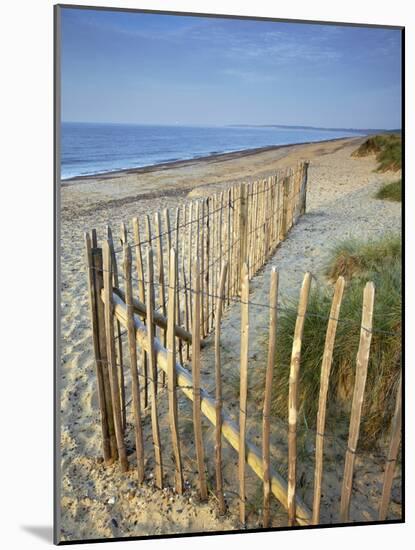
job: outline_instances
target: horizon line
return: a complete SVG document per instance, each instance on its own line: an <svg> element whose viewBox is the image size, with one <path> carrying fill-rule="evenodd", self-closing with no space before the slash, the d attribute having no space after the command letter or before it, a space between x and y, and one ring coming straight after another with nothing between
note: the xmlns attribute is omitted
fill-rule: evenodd
<svg viewBox="0 0 415 550"><path fill-rule="evenodd" d="M357 131L361 132L366 131L385 131L392 132L394 131L401 132L403 128L371 128L341 127L320 126L296 124L260 123L230 123L224 124L214 123L210 124L202 123L171 123L131 122L117 121L118 122L99 121L61 120L61 124L102 124L113 125L158 126L177 127L175 126L188 127L233 127L270 128L274 127L283 128L292 128L309 129L333 131Z"/></svg>

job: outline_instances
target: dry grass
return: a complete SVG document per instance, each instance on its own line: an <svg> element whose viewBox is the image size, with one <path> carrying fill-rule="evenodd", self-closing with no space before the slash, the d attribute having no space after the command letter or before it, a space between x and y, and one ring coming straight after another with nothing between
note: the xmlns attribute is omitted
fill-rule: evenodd
<svg viewBox="0 0 415 550"><path fill-rule="evenodd" d="M389 236L374 242L345 242L335 247L327 271L329 278L334 281L339 275L345 276L348 281L344 296L336 338L329 392L329 421L346 427L352 397L357 350L359 343L363 289L367 280L373 280L376 288L374 319L374 328L377 332L373 334L363 414L361 444L371 446L377 442L389 427L394 406L395 392L400 370L401 350L401 245L399 237ZM320 372L332 292L321 288L311 291L308 312L314 314L307 316L305 321L300 374L299 396L301 405L299 413L300 429L314 428L316 420L320 382ZM289 368L296 314L296 304L292 303L289 308L280 311L279 318L277 363L274 378L272 411L283 419L287 417ZM263 379L257 385L258 397L263 387Z"/></svg>
<svg viewBox="0 0 415 550"><path fill-rule="evenodd" d="M345 240L334 246L331 252L330 258L326 267L326 273L330 281L333 282L340 276L345 277L346 281L350 281L354 277L369 277L370 273L383 271L391 264L400 263L401 259L401 237L391 234L377 240L364 242L354 239Z"/></svg>
<svg viewBox="0 0 415 550"><path fill-rule="evenodd" d="M402 142L400 134L383 134L370 137L351 155L355 157L363 157L372 154L376 154L376 158L378 162L377 171L384 172L389 170L394 171L398 171L402 166Z"/></svg>
<svg viewBox="0 0 415 550"><path fill-rule="evenodd" d="M378 192L375 197L376 198L382 200L387 200L397 202L402 202L402 182L403 181L399 180L394 182L384 185Z"/></svg>

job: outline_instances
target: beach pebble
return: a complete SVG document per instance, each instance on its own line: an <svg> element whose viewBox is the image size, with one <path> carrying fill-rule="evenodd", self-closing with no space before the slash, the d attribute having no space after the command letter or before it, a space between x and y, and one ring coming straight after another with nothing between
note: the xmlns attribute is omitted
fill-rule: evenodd
<svg viewBox="0 0 415 550"><path fill-rule="evenodd" d="M115 504L115 497L113 496L109 498L107 502L107 503L111 505Z"/></svg>
<svg viewBox="0 0 415 550"><path fill-rule="evenodd" d="M118 528L118 523L116 519L114 517L113 519L112 517L111 522L112 527L117 528Z"/></svg>

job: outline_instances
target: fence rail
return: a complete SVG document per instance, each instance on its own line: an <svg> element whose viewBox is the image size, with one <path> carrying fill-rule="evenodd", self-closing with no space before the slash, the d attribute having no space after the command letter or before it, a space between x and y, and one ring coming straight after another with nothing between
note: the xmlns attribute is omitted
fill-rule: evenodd
<svg viewBox="0 0 415 550"><path fill-rule="evenodd" d="M142 225L134 218L131 231L122 223L120 235L121 247L115 248L110 227L101 248L95 230L85 236L91 315L104 455L107 464L119 460L122 472L130 467L124 441L126 424L125 383L123 357L129 357L138 481L144 481L145 456L150 450L144 448L142 428L142 410L150 406L156 487L163 487L163 452L159 424L159 401L167 394L168 416L175 469L175 487L178 494L184 491L184 472L179 431L178 388L192 401L198 486L201 499L206 499L205 450L201 425L201 412L215 428L215 454L216 495L221 513L225 511L222 447L222 440L227 441L239 455L238 475L239 518L242 526L246 520L245 465L249 465L262 482L264 498L262 526L270 525L270 501L271 493L288 511L288 525L319 524L328 383L336 331L345 281L340 277L336 285L328 325L322 365L316 440L316 459L313 510L309 509L297 493L297 447L298 381L304 318L313 312L306 312L312 276L309 272L305 275L301 291L294 336L290 372L288 421L288 481L279 475L270 463L270 409L273 369L275 361L278 290L278 274L274 268L271 277L269 304L256 304L249 301L249 281L265 262L305 210L308 163L300 163L296 168L263 181L235 186L219 194L182 205L171 219L169 209L155 215L155 225L147 215ZM249 320L252 305L270 308L269 342L262 417L262 449L258 449L246 436L248 390ZM340 521L348 522L355 459L368 364L374 300L374 283L368 283L365 288L356 376L340 507ZM221 320L224 307L234 301L239 302L241 309L241 339L240 362L234 366L240 373L239 426L234 423L223 407L221 363ZM399 387L379 517L386 518L400 438L400 391ZM215 327L214 364L215 396L210 396L200 383L200 351L204 339ZM123 356L123 337L125 333L128 353ZM117 269L121 252L123 270Z"/></svg>

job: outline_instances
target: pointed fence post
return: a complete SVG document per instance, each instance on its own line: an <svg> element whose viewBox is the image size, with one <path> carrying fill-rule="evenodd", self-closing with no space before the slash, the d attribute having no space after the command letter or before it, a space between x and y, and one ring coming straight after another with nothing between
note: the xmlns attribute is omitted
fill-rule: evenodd
<svg viewBox="0 0 415 550"><path fill-rule="evenodd" d="M96 298L99 344L103 375L105 396L111 451L111 462L118 460L118 452L115 432L114 417L111 391L109 365L107 354L107 347L105 321L105 311L104 304L102 300L102 291L104 287L103 272L103 257L102 248L95 248L92 252L92 258L94 271L94 284L96 292Z"/></svg>
<svg viewBox="0 0 415 550"><path fill-rule="evenodd" d="M179 257L179 240L180 218L180 209L176 207L175 214L175 219L174 223L173 234L175 234L174 246L177 254L177 282L178 290L176 294L176 323L179 327L181 324L181 317L180 294L180 280ZM183 364L183 340L179 338L178 343L180 363ZM163 383L165 386L165 373L163 373ZM167 253L169 254L170 249L172 245L170 245ZM166 209L167 215L168 213L168 209Z"/></svg>
<svg viewBox="0 0 415 550"><path fill-rule="evenodd" d="M101 419L102 438L103 450L103 455L106 463L112 462L111 446L109 428L108 415L105 392L105 384L103 372L104 368L101 354L99 336L99 324L97 308L97 300L101 299L96 289L94 272L93 257L90 234L85 233L85 250L88 284L93 340L96 368L99 404Z"/></svg>
<svg viewBox="0 0 415 550"><path fill-rule="evenodd" d="M321 371L319 401L317 418L316 433L315 467L314 482L313 517L313 524L318 526L320 518L320 511L321 491L323 471L323 462L324 440L326 411L330 372L332 363L333 353L339 315L343 294L345 282L343 277L339 277L336 283L327 329Z"/></svg>
<svg viewBox="0 0 415 550"><path fill-rule="evenodd" d="M307 272L304 277L301 289L297 317L295 326L290 368L289 387L288 422L288 490L287 494L288 506L288 526L294 526L296 519L296 479L297 457L297 425L298 403L298 387L300 370L301 350L305 319L311 283L311 273Z"/></svg>
<svg viewBox="0 0 415 550"><path fill-rule="evenodd" d="M115 344L117 359L117 368L118 384L120 395L122 428L125 430L126 422L126 412L125 387L123 357L121 328L120 323L116 320L116 346ZM112 231L110 226L107 226L107 235L111 258L112 274L112 283L115 287L119 287L119 281L116 255L114 247Z"/></svg>
<svg viewBox="0 0 415 550"><path fill-rule="evenodd" d="M310 162L306 161L303 163L303 167L304 173L301 187L300 208L300 214L302 215L306 213L306 205L307 193L308 175L309 163Z"/></svg>
<svg viewBox="0 0 415 550"><path fill-rule="evenodd" d="M117 373L114 332L113 290L113 278L111 249L109 241L104 241L103 246L104 296L105 294L105 325L106 331L107 353L109 365L111 390L113 407L115 432L117 443L118 454L122 471L128 471L128 462L124 439L120 393L119 382Z"/></svg>
<svg viewBox="0 0 415 550"><path fill-rule="evenodd" d="M281 226L280 241L285 240L287 233L288 218L287 220L288 213L289 191L289 178L285 177L282 181L282 213Z"/></svg>
<svg viewBox="0 0 415 550"><path fill-rule="evenodd" d="M264 473L263 478L264 499L263 504L263 527L268 527L270 522L270 499L271 491L270 468L270 424L271 398L273 371L276 359L276 340L277 318L278 286L278 273L274 267L271 272L270 297L270 311L269 334L268 357L265 384L263 412L262 442L263 466Z"/></svg>
<svg viewBox="0 0 415 550"><path fill-rule="evenodd" d="M163 315L166 316L166 293L164 271L163 237L161 217L159 210L155 214L155 225L157 250L158 266L158 288L159 306L161 307ZM161 378L161 382L164 387L165 384L165 374L163 370ZM163 340L165 346L166 344L166 331L163 331ZM170 225L168 228L169 235L168 236L168 240L170 243ZM156 388L158 388L158 378L157 380Z"/></svg>
<svg viewBox="0 0 415 550"><path fill-rule="evenodd" d="M245 504L246 495L245 480L246 458L246 430L247 408L248 380L248 360L249 338L249 282L248 269L245 262L242 268L241 277L242 281L241 290L241 340L240 363L240 416L239 459L239 464L238 468L239 478L239 497L240 523L244 526L246 521L245 512Z"/></svg>
<svg viewBox="0 0 415 550"><path fill-rule="evenodd" d="M382 521L386 520L390 499L394 474L397 459L400 445L402 425L402 372L400 376L396 396L396 401L394 415L391 424L391 428L390 441L384 477L382 496L379 511L379 520Z"/></svg>
<svg viewBox="0 0 415 550"><path fill-rule="evenodd" d="M141 238L138 218L133 218L133 225L134 243L136 254L136 265L138 281L137 280L138 290L138 298L144 305L146 302L143 257L141 245ZM143 396L143 409L147 408L148 404L148 357L147 352L143 349L141 354L142 358L143 372L143 385L144 389ZM144 316L143 323L147 322Z"/></svg>
<svg viewBox="0 0 415 550"><path fill-rule="evenodd" d="M175 481L176 493L183 494L183 482L182 463L180 447L178 423L178 407L176 391L176 371L175 367L176 363L175 314L175 299L177 290L176 279L177 270L176 263L176 253L173 247L170 252L169 273L169 286L168 305L167 328L167 355L168 361L167 370L169 413L169 419L176 470Z"/></svg>
<svg viewBox="0 0 415 550"><path fill-rule="evenodd" d="M219 505L219 511L222 516L225 512L225 505L223 489L222 460L222 392L221 367L220 338L221 332L221 323L223 308L225 297L225 287L227 276L227 263L224 263L221 270L218 297L217 308L215 318L215 335L214 333L215 345L215 415L216 419L215 436L215 460L216 482L216 493Z"/></svg>
<svg viewBox="0 0 415 550"><path fill-rule="evenodd" d="M248 234L247 230L248 226L247 221L248 208L247 195L247 187L245 183L240 186L240 198L239 221L239 236L241 240L240 245L240 258L239 262L240 268L242 271L244 264L248 262L247 255L247 242Z"/></svg>
<svg viewBox="0 0 415 550"><path fill-rule="evenodd" d="M200 368L200 276L198 259L193 263L193 276L192 278L194 286L192 326L192 366L193 388L193 417L195 441L196 453L196 458L198 466L198 475L200 496L201 500L206 500L208 495L206 479L201 417Z"/></svg>
<svg viewBox="0 0 415 550"><path fill-rule="evenodd" d="M135 428L135 436L137 460L137 471L139 484L144 481L144 445L142 427L140 399L140 389L139 376L137 364L137 347L134 320L133 294L132 289L132 263L131 250L130 246L124 243L123 249L124 255L125 298L127 311L127 320L128 342L130 358L131 380L133 399L133 405Z"/></svg>
<svg viewBox="0 0 415 550"><path fill-rule="evenodd" d="M147 344L148 350L149 372L148 376L150 383L151 409L152 436L153 440L156 468L155 469L155 476L156 486L161 489L163 486L163 468L162 453L158 418L157 401L157 387L156 383L157 375L157 360L155 350L155 327L153 319L155 304L155 298L153 270L153 254L152 247L148 245L147 254L147 324Z"/></svg>
<svg viewBox="0 0 415 550"><path fill-rule="evenodd" d="M340 514L341 522L348 522L353 479L354 467L356 453L359 434L363 401L366 382L372 332L373 313L375 289L373 282L368 282L365 287L363 297L363 307L361 327L359 347L357 355L355 381L350 421L348 444L346 454L343 480L340 507Z"/></svg>

